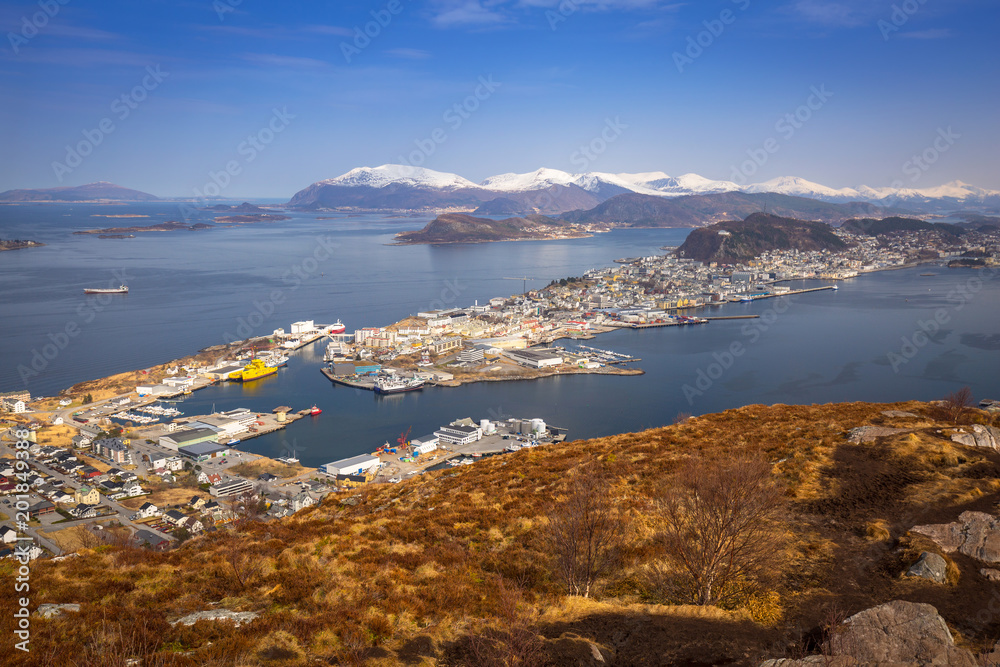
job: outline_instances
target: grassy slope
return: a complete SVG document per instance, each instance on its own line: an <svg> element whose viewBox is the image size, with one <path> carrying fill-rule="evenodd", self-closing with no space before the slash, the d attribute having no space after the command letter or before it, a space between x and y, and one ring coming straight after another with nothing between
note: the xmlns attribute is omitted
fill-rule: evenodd
<svg viewBox="0 0 1000 667"><path fill-rule="evenodd" d="M388 486L337 496L288 520L252 526L240 534L214 533L163 555L101 548L65 562L35 564L31 576L32 602L83 602L82 614L49 621L32 620L33 652L24 664L88 664L99 655L156 654L157 664L328 664L364 656L370 664L456 664L463 654L461 638L488 625L530 624L550 640L552 664L565 664L570 637L586 637L614 650L622 664L716 663L753 664L762 656L802 650L809 631L833 615L897 598L935 604L964 645L983 646L1000 632L1000 618L977 625L974 616L999 589L978 576L979 565L963 557L951 557L955 585L942 586L897 578L924 546L905 535L911 525L951 520L966 508L994 511L1000 491L1000 456L953 445L930 405L910 403L891 406L856 403L824 406L752 406L693 419L681 425L530 450ZM742 451L759 453L775 463L775 474L786 487L787 503L781 525L788 538L783 560L773 563L779 580L769 595L748 600L741 608L725 611L665 604L648 586L642 571L657 555L650 538L655 524L645 499L682 460L693 455L722 460ZM550 575L540 530L546 523L545 506L566 491L568 472L599 458L618 481L609 493L634 520L626 563L608 579L596 601L566 600ZM214 606L263 612L263 617L239 631L225 623L173 628L167 621ZM869 444L849 445L846 432L865 423L916 429ZM514 620L498 595L501 577L519 603ZM890 407L920 413L921 418L886 418L880 413ZM243 562L259 566L242 586L235 573L254 569ZM10 632L11 613L1 614L0 631Z"/></svg>

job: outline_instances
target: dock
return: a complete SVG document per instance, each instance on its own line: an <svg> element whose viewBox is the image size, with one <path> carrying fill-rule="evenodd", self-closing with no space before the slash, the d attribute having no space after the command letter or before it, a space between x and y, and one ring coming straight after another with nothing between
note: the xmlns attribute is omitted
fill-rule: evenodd
<svg viewBox="0 0 1000 667"><path fill-rule="evenodd" d="M340 376L336 375L326 367L320 369L322 374L328 378L333 383L353 388L374 391L375 379L366 377L360 377L353 379L356 376Z"/></svg>

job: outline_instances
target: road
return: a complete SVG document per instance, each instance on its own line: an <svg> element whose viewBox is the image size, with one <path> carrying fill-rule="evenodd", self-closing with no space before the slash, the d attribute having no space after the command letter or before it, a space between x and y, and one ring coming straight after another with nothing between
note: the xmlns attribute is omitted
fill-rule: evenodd
<svg viewBox="0 0 1000 667"><path fill-rule="evenodd" d="M125 507L117 502L102 495L101 504L109 506L116 514L106 515L82 522L87 523L110 518L116 518L122 525L138 530L145 530L170 541L175 540L172 536L157 530L147 525L134 523L129 517L136 511ZM33 459L30 463L35 470L60 480L74 488L78 488L83 482L77 477L58 472ZM39 539L39 543L48 548L58 555L62 552L54 542L38 534L38 528L31 527L28 532ZM4 443L0 447L0 451L5 456L12 456L15 451Z"/></svg>

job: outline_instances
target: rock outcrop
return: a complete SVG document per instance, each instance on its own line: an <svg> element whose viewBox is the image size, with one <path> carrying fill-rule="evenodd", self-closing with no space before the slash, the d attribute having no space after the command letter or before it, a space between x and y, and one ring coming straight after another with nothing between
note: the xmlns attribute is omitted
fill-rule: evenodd
<svg viewBox="0 0 1000 667"><path fill-rule="evenodd" d="M956 522L945 524L922 525L913 527L910 531L927 536L947 553L958 552L987 563L1000 563L1000 520L986 513L969 511L961 514Z"/></svg>
<svg viewBox="0 0 1000 667"><path fill-rule="evenodd" d="M1000 429L992 426L987 426L976 424L969 427L971 432L965 431L953 434L951 437L952 441L962 445L973 447L989 448L1000 452Z"/></svg>
<svg viewBox="0 0 1000 667"><path fill-rule="evenodd" d="M947 583L947 563L944 558L937 554L929 552L923 552L918 561L911 566L907 571L905 576L924 578L939 583Z"/></svg>
<svg viewBox="0 0 1000 667"><path fill-rule="evenodd" d="M933 606L896 600L861 612L847 619L831 636L827 654L796 660L785 659L765 661L760 667L810 667L818 665L844 667L880 665L898 667L911 666L974 667L978 664L971 652L955 647L953 638L944 621Z"/></svg>
<svg viewBox="0 0 1000 667"><path fill-rule="evenodd" d="M197 622L202 620L213 621L231 621L238 627L243 624L251 622L260 615L256 612L239 612L223 609L218 610L211 610L192 613L173 622L172 625L193 625Z"/></svg>
<svg viewBox="0 0 1000 667"><path fill-rule="evenodd" d="M894 435L900 433L910 432L911 429L904 429L876 426L863 426L852 429L848 434L848 440L855 444L871 442L880 437Z"/></svg>

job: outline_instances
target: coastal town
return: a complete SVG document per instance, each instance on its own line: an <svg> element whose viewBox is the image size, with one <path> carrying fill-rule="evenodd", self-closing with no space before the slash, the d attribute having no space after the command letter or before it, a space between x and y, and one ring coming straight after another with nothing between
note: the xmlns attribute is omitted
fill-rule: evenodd
<svg viewBox="0 0 1000 667"><path fill-rule="evenodd" d="M0 446L0 554L10 555L14 544L30 537L32 558L70 553L125 529L135 544L162 550L201 533L222 529L244 517L281 518L317 503L331 493L346 492L338 501L351 503L351 493L369 484L402 482L411 476L566 439L570 425L552 426L540 418L473 419L464 415L426 435L401 434L392 441L367 443L369 451L311 468L302 466L293 452L276 460L247 452L247 441L319 415L319 408L276 406L268 413L241 408L201 415L185 414L183 400L194 391L222 382L248 382L277 373L296 351L317 342L326 344L321 372L333 383L388 394L486 381L525 380L571 373L638 374L638 360L591 342L600 334L622 328L710 325L713 319L728 318L725 305L829 288L861 274L931 263L939 267L996 267L1000 256L1000 235L994 230L952 237L931 231L901 231L880 235L837 229L846 247L838 251L767 250L750 261L728 264L684 258L678 248L665 248L663 255L615 260L615 265L553 282L541 288L464 307L446 303L386 326L359 328L348 334L344 325L299 321L266 335L204 350L197 355L145 370L81 384L55 398L33 397L26 390L0 395L5 430ZM822 284L791 287L784 282L813 279Z"/></svg>

